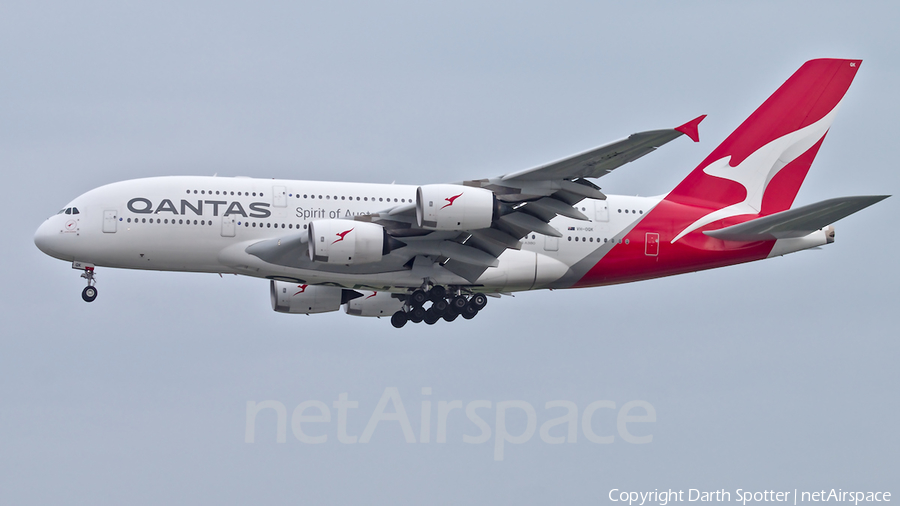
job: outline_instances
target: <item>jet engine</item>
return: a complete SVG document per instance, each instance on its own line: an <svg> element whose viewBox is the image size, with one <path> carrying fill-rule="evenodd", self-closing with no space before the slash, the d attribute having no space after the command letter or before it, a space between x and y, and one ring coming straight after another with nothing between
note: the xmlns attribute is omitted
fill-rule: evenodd
<svg viewBox="0 0 900 506"><path fill-rule="evenodd" d="M362 264L378 262L382 256L390 252L390 242L386 231L382 226L373 223L334 219L312 221L308 229L308 251L310 260L334 264Z"/></svg>
<svg viewBox="0 0 900 506"><path fill-rule="evenodd" d="M436 230L469 230L489 228L498 211L493 192L482 188L445 184L424 185L417 188L416 203L417 223L419 227Z"/></svg>
<svg viewBox="0 0 900 506"><path fill-rule="evenodd" d="M348 302L346 308L346 314L355 316L374 317L386 316L390 317L403 306L403 301L397 298L394 298L390 292L375 292L369 295L364 295Z"/></svg>
<svg viewBox="0 0 900 506"><path fill-rule="evenodd" d="M341 305L356 297L360 296L359 292L330 286L318 286L271 280L270 285L271 301L273 310L277 312L297 314L310 314L338 311Z"/></svg>

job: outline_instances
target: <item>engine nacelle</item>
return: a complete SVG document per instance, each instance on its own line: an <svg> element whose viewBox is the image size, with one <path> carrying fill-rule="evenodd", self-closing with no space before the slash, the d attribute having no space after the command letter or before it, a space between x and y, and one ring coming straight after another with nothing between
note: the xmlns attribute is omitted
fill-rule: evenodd
<svg viewBox="0 0 900 506"><path fill-rule="evenodd" d="M351 315L369 317L391 316L403 307L403 301L397 298L393 298L391 292L375 292L349 301L346 307L346 314Z"/></svg>
<svg viewBox="0 0 900 506"><path fill-rule="evenodd" d="M272 308L275 312L298 314L311 314L337 311L342 304L344 298L343 289L338 287L324 286L316 286L271 280L270 287Z"/></svg>
<svg viewBox="0 0 900 506"><path fill-rule="evenodd" d="M386 230L382 226L372 223L335 219L311 221L308 230L308 246L309 258L314 261L336 264L361 264L378 262L390 249Z"/></svg>
<svg viewBox="0 0 900 506"><path fill-rule="evenodd" d="M442 184L420 186L417 190L416 201L417 225L422 228L437 230L470 230L486 228L490 227L495 215L495 198L493 192L485 189L466 186Z"/></svg>

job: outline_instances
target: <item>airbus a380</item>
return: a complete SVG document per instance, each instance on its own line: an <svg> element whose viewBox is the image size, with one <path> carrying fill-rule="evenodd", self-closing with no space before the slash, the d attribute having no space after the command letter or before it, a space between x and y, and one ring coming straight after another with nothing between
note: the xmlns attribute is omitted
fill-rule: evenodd
<svg viewBox="0 0 900 506"><path fill-rule="evenodd" d="M806 63L669 193L655 198L605 195L593 181L683 135L697 142L701 116L676 128L643 132L554 162L497 177L423 186L188 176L159 177L115 182L80 195L40 226L33 241L46 254L71 263L88 280L81 297L89 303L96 298L95 267L238 274L270 279L271 305L276 312L309 314L340 310L355 316L390 316L393 325L475 317L492 295L528 290L594 287L642 280L765 259L834 242L832 223L887 197L863 196L834 198L791 209L793 201L862 61L818 58Z"/></svg>

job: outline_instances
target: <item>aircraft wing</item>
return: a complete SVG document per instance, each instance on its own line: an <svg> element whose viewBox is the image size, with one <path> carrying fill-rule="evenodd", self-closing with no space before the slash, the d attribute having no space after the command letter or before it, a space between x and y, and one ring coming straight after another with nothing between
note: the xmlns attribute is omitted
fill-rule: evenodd
<svg viewBox="0 0 900 506"><path fill-rule="evenodd" d="M521 249L521 238L533 233L554 237L563 235L548 223L558 215L580 220L590 220L575 205L585 198L605 200L606 196L586 178L599 178L624 164L637 159L682 135L686 135L698 142L698 124L704 119L704 115L676 128L635 133L626 138L553 162L530 169L493 178L465 181L455 184L489 190L493 193L499 206L497 214L490 227L475 230L437 231L421 228L417 224L415 204L400 205L380 212L356 217L355 220L375 222L385 227L391 236L405 244L397 253L406 256L423 256L455 274L474 282L487 268L497 265L497 258L507 249Z"/></svg>
<svg viewBox="0 0 900 506"><path fill-rule="evenodd" d="M558 215L578 220L590 220L576 206L581 200L588 198L604 200L606 196L587 178L598 178L624 164L634 160L685 134L698 142L698 125L706 116L701 116L677 128L636 133L626 138L560 160L523 171L493 178L455 182L461 192L466 187L492 192L494 207L489 227L469 230L436 230L419 226L414 203L403 204L374 213L353 217L357 221L377 223L388 232L388 252L379 263L362 266L325 266L306 260L306 254L298 251L307 249L307 233L293 233L280 238L261 241L246 248L246 252L273 264L338 272L410 269L414 279L445 274L453 279L473 283L489 268L499 265L498 258L507 250L519 250L522 246L521 239L533 233L559 238L563 234L548 223Z"/></svg>
<svg viewBox="0 0 900 506"><path fill-rule="evenodd" d="M627 163L635 160L682 135L686 134L698 141L697 126L706 117L704 115L676 128L635 133L628 137L547 164L502 176L501 181L507 182L538 181L583 178L598 178Z"/></svg>
<svg viewBox="0 0 900 506"><path fill-rule="evenodd" d="M878 202L889 196L855 196L831 199L755 219L739 224L712 231L703 231L705 235L723 240L742 241L756 241L803 237L811 233Z"/></svg>

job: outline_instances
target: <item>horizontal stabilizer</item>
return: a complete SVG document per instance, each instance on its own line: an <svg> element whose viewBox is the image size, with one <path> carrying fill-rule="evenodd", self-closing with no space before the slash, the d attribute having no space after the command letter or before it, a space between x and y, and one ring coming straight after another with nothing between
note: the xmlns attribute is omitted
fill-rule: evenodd
<svg viewBox="0 0 900 506"><path fill-rule="evenodd" d="M830 199L794 209L784 211L717 230L702 232L708 236L723 240L740 241L759 241L802 237L887 198L889 196L856 196Z"/></svg>

